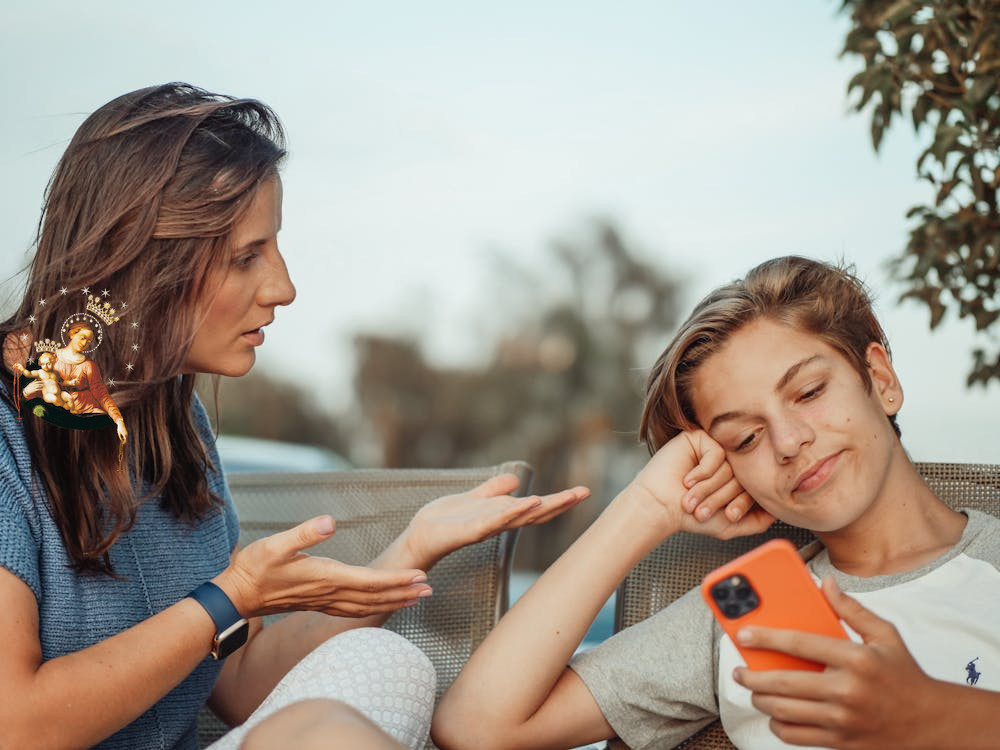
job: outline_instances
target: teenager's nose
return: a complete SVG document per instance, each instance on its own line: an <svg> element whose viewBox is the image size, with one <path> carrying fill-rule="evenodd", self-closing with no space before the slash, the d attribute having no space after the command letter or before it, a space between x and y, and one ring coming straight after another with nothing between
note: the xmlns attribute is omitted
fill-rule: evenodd
<svg viewBox="0 0 1000 750"><path fill-rule="evenodd" d="M783 414L775 419L771 426L772 443L779 463L785 463L795 458L803 448L813 442L815 434L810 425L794 414Z"/></svg>

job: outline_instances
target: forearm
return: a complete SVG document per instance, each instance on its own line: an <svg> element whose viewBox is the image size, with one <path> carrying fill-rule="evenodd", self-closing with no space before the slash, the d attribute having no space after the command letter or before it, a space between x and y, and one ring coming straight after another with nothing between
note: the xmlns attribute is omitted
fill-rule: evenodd
<svg viewBox="0 0 1000 750"><path fill-rule="evenodd" d="M443 699L434 723L456 733L471 732L487 737L502 732L512 737L529 722L548 697L600 608L631 568L674 529L666 528L663 516L642 499L627 491L621 494L513 607L479 647Z"/></svg>
<svg viewBox="0 0 1000 750"><path fill-rule="evenodd" d="M0 711L0 746L61 748L92 746L134 720L185 678L208 655L215 626L203 608L192 600L185 599L143 622L89 648L41 663L37 668L22 671L19 680L11 674ZM18 668L8 665L11 672Z"/></svg>
<svg viewBox="0 0 1000 750"><path fill-rule="evenodd" d="M1000 711L1000 693L943 681L933 681L933 691L928 693L924 711L919 713L906 741L908 746L918 750L937 750L944 747L959 748L963 750L989 750L997 747L996 732L996 718Z"/></svg>

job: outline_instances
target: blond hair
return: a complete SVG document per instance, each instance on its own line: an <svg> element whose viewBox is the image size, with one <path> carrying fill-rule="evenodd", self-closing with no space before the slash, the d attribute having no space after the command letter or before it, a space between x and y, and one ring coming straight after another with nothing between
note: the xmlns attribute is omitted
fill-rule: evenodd
<svg viewBox="0 0 1000 750"><path fill-rule="evenodd" d="M652 453L680 432L698 427L691 397L691 385L696 370L742 327L758 319L766 318L817 336L845 357L858 373L869 392L872 386L866 355L868 345L875 341L890 350L885 334L874 313L870 294L851 266L837 266L797 256L787 256L769 260L755 267L744 277L714 290L697 305L653 367L647 381L645 402L640 425L640 435ZM898 436L899 430L893 415L890 420Z"/></svg>

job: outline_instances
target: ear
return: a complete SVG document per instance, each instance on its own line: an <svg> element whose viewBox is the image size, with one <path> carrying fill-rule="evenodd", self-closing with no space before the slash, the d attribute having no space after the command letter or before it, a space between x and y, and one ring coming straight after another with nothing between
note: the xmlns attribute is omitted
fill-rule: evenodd
<svg viewBox="0 0 1000 750"><path fill-rule="evenodd" d="M869 374L872 382L872 394L879 402L887 415L894 415L900 410L903 400L903 392L887 351L880 343L871 342L866 349L866 356Z"/></svg>

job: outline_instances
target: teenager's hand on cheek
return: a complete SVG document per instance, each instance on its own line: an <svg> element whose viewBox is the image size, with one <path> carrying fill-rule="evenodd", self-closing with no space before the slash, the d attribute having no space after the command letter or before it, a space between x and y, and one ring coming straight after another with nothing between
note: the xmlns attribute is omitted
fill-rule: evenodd
<svg viewBox="0 0 1000 750"><path fill-rule="evenodd" d="M774 517L756 505L735 478L721 446L701 429L679 433L657 452L633 481L634 487L654 498L664 509L675 530L684 530L724 538L760 533L773 523Z"/></svg>
<svg viewBox="0 0 1000 750"><path fill-rule="evenodd" d="M822 586L835 613L863 637L863 644L790 630L748 627L738 635L747 635L744 645L781 651L828 665L824 672L737 669L733 675L737 682L753 692L753 705L771 717L770 728L783 742L798 745L875 750L893 747L921 748L921 721L934 720L934 692L942 684L926 675L911 656L895 627L840 591L831 577Z"/></svg>
<svg viewBox="0 0 1000 750"><path fill-rule="evenodd" d="M704 449L699 463L684 476L683 483L688 490L682 498L682 508L697 524L685 523L685 530L726 538L763 532L775 521L774 517L759 506L736 479L722 447L702 430L692 435Z"/></svg>

